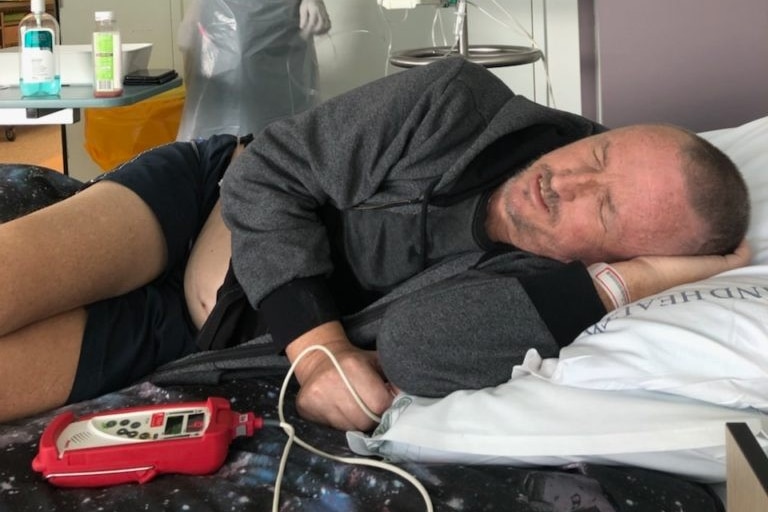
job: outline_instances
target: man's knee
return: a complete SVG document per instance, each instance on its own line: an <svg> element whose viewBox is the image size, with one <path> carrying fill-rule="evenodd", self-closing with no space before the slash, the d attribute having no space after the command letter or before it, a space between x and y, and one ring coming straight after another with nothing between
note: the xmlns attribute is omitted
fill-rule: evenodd
<svg viewBox="0 0 768 512"><path fill-rule="evenodd" d="M80 308L36 323L15 331L0 338L0 422L13 420L52 409L65 404L72 388L77 370L87 316L86 310Z"/></svg>

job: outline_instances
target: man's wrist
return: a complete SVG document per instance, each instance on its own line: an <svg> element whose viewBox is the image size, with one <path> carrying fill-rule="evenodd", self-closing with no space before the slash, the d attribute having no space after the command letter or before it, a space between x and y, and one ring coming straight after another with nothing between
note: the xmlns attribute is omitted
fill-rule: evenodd
<svg viewBox="0 0 768 512"><path fill-rule="evenodd" d="M340 322L336 321L331 321L320 325L306 332L289 343L285 349L285 354L292 363L298 358L300 354L313 345L321 345L327 347L332 353L336 353L347 348L351 347L351 343L347 340L346 334ZM327 362L327 358L322 354L307 354L296 367L296 375L300 382L303 380L303 376L311 373L318 363Z"/></svg>
<svg viewBox="0 0 768 512"><path fill-rule="evenodd" d="M601 299L607 308L612 306L612 309L617 309L632 302L628 287L622 275L618 272L616 268L605 263L596 263L588 266L588 271L593 280L597 284L596 288Z"/></svg>

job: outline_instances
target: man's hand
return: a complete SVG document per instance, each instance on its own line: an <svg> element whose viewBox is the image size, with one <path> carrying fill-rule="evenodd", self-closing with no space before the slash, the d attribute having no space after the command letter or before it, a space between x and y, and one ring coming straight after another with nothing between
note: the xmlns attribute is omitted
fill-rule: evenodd
<svg viewBox="0 0 768 512"><path fill-rule="evenodd" d="M747 265L751 257L751 252L745 240L738 247L732 254L725 255L687 256L644 256L625 261L611 263L612 267L621 275L627 287L632 301L652 295L677 285L702 280L722 272ZM607 308L612 310L612 305L604 299Z"/></svg>
<svg viewBox="0 0 768 512"><path fill-rule="evenodd" d="M367 431L374 427L377 422L367 416L355 401L332 362L321 350L307 353L296 366L295 374L301 386L297 399L296 405L299 412L304 418L329 425L340 430L356 430ZM286 354L291 361L295 360L302 351L313 345L322 345L333 353L350 382L368 408L376 415L380 415L392 404L393 396L382 375L375 352L362 350L353 346L347 339L340 322L330 322L319 326L299 337L286 347Z"/></svg>
<svg viewBox="0 0 768 512"><path fill-rule="evenodd" d="M299 27L303 37L307 38L310 36L326 34L331 28L331 22L324 4L323 0L302 0L300 5L299 12L300 18Z"/></svg>

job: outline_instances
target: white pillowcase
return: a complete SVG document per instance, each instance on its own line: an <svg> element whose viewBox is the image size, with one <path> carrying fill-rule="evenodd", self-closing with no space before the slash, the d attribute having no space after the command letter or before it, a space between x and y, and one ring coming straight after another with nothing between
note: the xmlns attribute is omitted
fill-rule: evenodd
<svg viewBox="0 0 768 512"><path fill-rule="evenodd" d="M383 417L381 425L371 437L358 432L347 432L348 445L358 454L382 456L397 461L443 462L524 466L559 466L571 463L622 464L668 472L705 482L721 482L725 480L725 422L745 422L763 446L768 446L768 439L760 433L762 415L752 410L731 409L657 393L643 392L615 392L565 387L528 375L490 389L455 392L440 400L401 394Z"/></svg>
<svg viewBox="0 0 768 512"><path fill-rule="evenodd" d="M612 312L580 335L572 344L561 349L559 359L545 361L539 366L532 364L532 358L527 358L525 365L534 373L562 385L611 390L640 389L665 392L731 407L746 408L750 406L768 412L768 266L760 265L733 270L700 282L679 286Z"/></svg>
<svg viewBox="0 0 768 512"><path fill-rule="evenodd" d="M379 430L370 438L358 433L347 435L352 448L361 453L374 453L399 459L426 461L520 464L560 464L573 461L626 464L672 472L705 481L723 481L725 477L724 455L725 421L746 421L757 434L764 411L768 411L768 116L742 126L701 134L729 155L741 169L749 188L752 202L752 222L748 232L754 266L731 271L700 282L680 286L613 312L582 334L555 359L542 360L531 350L524 364L514 369L512 381L495 388L457 392L438 400L403 395L387 413ZM768 444L765 433L757 438L765 448Z"/></svg>
<svg viewBox="0 0 768 512"><path fill-rule="evenodd" d="M753 251L753 264L768 264L768 117L764 117L738 127L702 133L701 135L729 155L741 171L748 186L751 198L752 214L751 222L747 235L751 247Z"/></svg>

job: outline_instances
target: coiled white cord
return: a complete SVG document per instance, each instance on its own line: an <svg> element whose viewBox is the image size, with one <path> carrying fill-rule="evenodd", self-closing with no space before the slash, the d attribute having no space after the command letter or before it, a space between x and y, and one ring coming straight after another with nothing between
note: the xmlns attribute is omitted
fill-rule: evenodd
<svg viewBox="0 0 768 512"><path fill-rule="evenodd" d="M313 453L332 460L348 464L355 464L383 469L399 476L411 483L421 494L425 502L427 512L433 512L433 507L430 496L424 486L412 475L406 471L394 465L371 459L338 456L330 454L312 446L296 436L293 426L286 421L283 410L286 390L297 365L302 358L312 351L321 351L329 358L340 375L345 385L352 395L355 401L364 413L377 423L381 421L364 403L345 374L335 357L326 347L319 345L309 346L299 354L289 369L283 382L279 396L278 405L279 424L288 437L280 462L276 478L272 511L278 512L282 478L284 474L288 456L293 442Z"/></svg>

